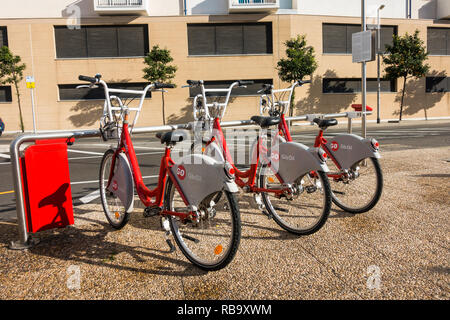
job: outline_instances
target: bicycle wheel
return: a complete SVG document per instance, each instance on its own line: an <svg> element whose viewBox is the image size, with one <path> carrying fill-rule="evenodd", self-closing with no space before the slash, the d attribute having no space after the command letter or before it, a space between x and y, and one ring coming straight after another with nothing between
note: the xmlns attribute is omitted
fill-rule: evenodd
<svg viewBox="0 0 450 320"><path fill-rule="evenodd" d="M127 223L129 219L129 214L118 197L114 195L115 194L107 189L108 178L109 178L112 160L114 155L114 151L110 149L106 151L102 159L100 169L100 175L99 179L100 183L100 193L102 205L107 219L111 226L116 229L120 229L124 227Z"/></svg>
<svg viewBox="0 0 450 320"><path fill-rule="evenodd" d="M234 257L236 253L240 242L241 232L241 222L237 200L233 194L227 191L219 191L225 194L219 202L210 207L211 201L217 194L212 194L205 198L199 206L199 216L197 221L189 220L183 220L178 217L170 216L170 226L176 242L178 246L187 259L200 268L206 270L216 270L224 268ZM185 212L189 211L182 200L172 181L169 179L167 185L164 204L166 210L178 212Z"/></svg>
<svg viewBox="0 0 450 320"><path fill-rule="evenodd" d="M291 233L298 235L307 235L317 232L325 223L329 215L331 207L331 192L328 178L324 172L317 172L314 176L309 174L299 177L292 186L291 199L286 196L276 196L275 193L265 192L261 193L264 205L277 224L284 229ZM277 177L264 165L259 172L258 179L260 188L271 189L281 189L282 187Z"/></svg>
<svg viewBox="0 0 450 320"><path fill-rule="evenodd" d="M374 158L367 158L353 164L348 170L347 176L342 176L339 178L329 178L332 192L332 200L338 207L350 213L363 213L372 209L377 203L381 197L383 185L383 180L382 171L378 159ZM333 162L329 161L330 174L337 174L339 171ZM364 161L367 165L362 165Z"/></svg>

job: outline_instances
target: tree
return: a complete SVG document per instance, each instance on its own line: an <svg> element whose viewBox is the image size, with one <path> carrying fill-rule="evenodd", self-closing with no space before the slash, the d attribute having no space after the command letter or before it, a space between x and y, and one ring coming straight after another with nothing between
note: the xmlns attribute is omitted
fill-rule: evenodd
<svg viewBox="0 0 450 320"><path fill-rule="evenodd" d="M314 55L314 48L310 46L307 46L306 37L305 35L299 35L295 38L292 38L284 43L286 47L286 54L287 58L280 59L277 64L278 75L282 81L290 83L301 80L308 75L312 75L318 66ZM292 116L294 104L295 95L293 91L289 112L289 116Z"/></svg>
<svg viewBox="0 0 450 320"><path fill-rule="evenodd" d="M428 73L430 66L424 62L427 60L428 54L425 48L424 43L419 37L419 32L417 29L414 34L410 36L407 32L404 36L398 36L394 35L392 45L386 45L386 52L383 58L383 62L386 66L385 71L387 79L394 80L401 78L403 79L403 86L400 106L399 121L402 121L402 116L405 92L406 88L406 80L409 78L414 78L418 79L424 76Z"/></svg>
<svg viewBox="0 0 450 320"><path fill-rule="evenodd" d="M4 46L0 50L0 84L14 84L15 89L18 100L19 113L20 123L20 128L23 133L24 131L23 117L22 115L20 95L19 88L18 86L21 80L23 80L23 72L27 65L21 63L21 57L13 54L8 47Z"/></svg>
<svg viewBox="0 0 450 320"><path fill-rule="evenodd" d="M143 78L151 82L159 82L163 83L172 84L171 79L173 79L177 70L176 66L168 65L174 60L171 56L170 51L166 49L162 49L156 44L147 55L144 59L144 63L148 66L143 69L144 74ZM164 94L164 90L162 93L162 103L163 123L165 126L165 117Z"/></svg>

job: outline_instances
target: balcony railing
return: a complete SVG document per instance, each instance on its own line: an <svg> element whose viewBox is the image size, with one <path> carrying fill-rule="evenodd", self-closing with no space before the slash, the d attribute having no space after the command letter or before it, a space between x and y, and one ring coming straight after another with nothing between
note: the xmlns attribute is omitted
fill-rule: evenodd
<svg viewBox="0 0 450 320"><path fill-rule="evenodd" d="M132 14L148 14L148 0L94 0L94 10L100 14L108 14L106 15L114 14L118 15L125 14L123 15Z"/></svg>
<svg viewBox="0 0 450 320"><path fill-rule="evenodd" d="M279 0L229 0L229 12L250 12L255 11L253 12L276 11L279 7Z"/></svg>
<svg viewBox="0 0 450 320"><path fill-rule="evenodd" d="M244 5L242 6L251 5L260 5L271 4L269 5L277 4L278 1L276 0L233 0L233 5Z"/></svg>
<svg viewBox="0 0 450 320"><path fill-rule="evenodd" d="M100 7L125 7L138 6L142 6L143 4L143 0L96 0L97 2L97 6Z"/></svg>

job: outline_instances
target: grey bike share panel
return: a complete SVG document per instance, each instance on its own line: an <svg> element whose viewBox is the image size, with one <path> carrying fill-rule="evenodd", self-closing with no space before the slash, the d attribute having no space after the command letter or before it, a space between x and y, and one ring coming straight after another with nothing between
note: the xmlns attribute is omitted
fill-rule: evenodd
<svg viewBox="0 0 450 320"><path fill-rule="evenodd" d="M134 185L132 173L130 165L127 158L123 153L119 153L115 163L114 173L109 186L107 189L120 199L121 202L125 209L125 212L132 212L134 207Z"/></svg>
<svg viewBox="0 0 450 320"><path fill-rule="evenodd" d="M195 154L185 156L176 164L169 169L171 171L189 203L194 206L198 207L202 200L206 198L209 195L224 189L231 192L238 192L238 188L234 181L226 176L223 162L219 162L208 156Z"/></svg>
<svg viewBox="0 0 450 320"><path fill-rule="evenodd" d="M285 183L293 183L300 177L311 171L319 171L328 172L329 170L325 162L320 161L318 156L319 148L309 148L301 143L291 142L280 142L278 145L278 156L276 149L271 153L271 165L274 171L278 172L278 173Z"/></svg>
<svg viewBox="0 0 450 320"><path fill-rule="evenodd" d="M328 139L326 146L332 155L343 169L349 168L354 164L359 161L368 157L381 158L380 154L373 148L371 143L371 139L365 139L359 136L352 134L339 134L334 137Z"/></svg>

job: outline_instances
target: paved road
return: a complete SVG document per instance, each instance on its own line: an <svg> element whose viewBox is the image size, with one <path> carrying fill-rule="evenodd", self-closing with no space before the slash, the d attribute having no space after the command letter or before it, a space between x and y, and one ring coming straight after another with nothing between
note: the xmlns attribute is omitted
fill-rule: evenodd
<svg viewBox="0 0 450 320"><path fill-rule="evenodd" d="M382 151L409 149L431 148L450 145L450 122L429 122L393 124L369 124L367 134L380 142ZM103 154L109 147L111 143L105 143L99 138L81 139L69 148L69 165L70 169L72 194L75 206L92 202L99 202L98 185L98 178L100 162ZM0 220L10 221L15 219L15 202L9 155L9 144L12 140L5 137L0 139ZM153 134L139 134L133 138L134 143L144 180L148 183L156 183L159 163L164 148ZM292 131L294 140L310 146L314 143L314 139L317 132L316 127L295 126ZM346 128L342 126L337 128L330 128L324 137L328 137L340 132L346 132ZM240 138L233 142L229 142L230 147L241 148L245 147ZM359 125L355 125L354 133L359 134Z"/></svg>

